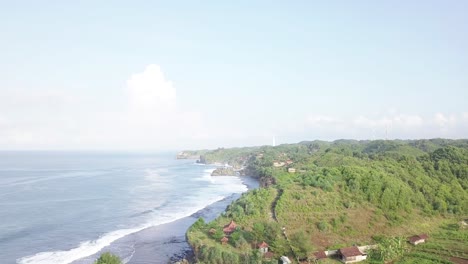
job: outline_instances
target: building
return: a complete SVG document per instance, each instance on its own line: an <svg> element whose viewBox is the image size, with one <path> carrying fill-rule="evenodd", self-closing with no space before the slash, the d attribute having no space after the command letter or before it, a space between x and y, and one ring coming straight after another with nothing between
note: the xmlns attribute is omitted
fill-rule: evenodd
<svg viewBox="0 0 468 264"><path fill-rule="evenodd" d="M227 237L224 237L220 240L222 245L226 245L229 240Z"/></svg>
<svg viewBox="0 0 468 264"><path fill-rule="evenodd" d="M274 161L273 164L274 167L283 167L285 164L285 162Z"/></svg>
<svg viewBox="0 0 468 264"><path fill-rule="evenodd" d="M267 253L268 252L268 248L269 246L264 240L263 242L258 244L259 251L263 254Z"/></svg>
<svg viewBox="0 0 468 264"><path fill-rule="evenodd" d="M288 168L288 172L291 173L295 173L296 171L296 169L294 168Z"/></svg>
<svg viewBox="0 0 468 264"><path fill-rule="evenodd" d="M409 242L414 245L419 245L417 244L426 243L424 242L428 239L428 235L424 234L420 234L422 235L416 235L409 238Z"/></svg>
<svg viewBox="0 0 468 264"><path fill-rule="evenodd" d="M274 257L274 253L272 252L265 252L267 253L263 254L263 257L266 259L272 259Z"/></svg>
<svg viewBox="0 0 468 264"><path fill-rule="evenodd" d="M283 256L279 259L282 261L282 264L291 264L292 263L288 257L287 256Z"/></svg>
<svg viewBox="0 0 468 264"><path fill-rule="evenodd" d="M315 252L314 255L316 260L325 259L327 258L327 255L325 251L317 251L319 252Z"/></svg>
<svg viewBox="0 0 468 264"><path fill-rule="evenodd" d="M226 235L230 235L231 234L235 231L237 227L236 223L232 220L230 220L232 221L228 224L224 226L223 231Z"/></svg>
<svg viewBox="0 0 468 264"><path fill-rule="evenodd" d="M361 261L366 259L368 255L360 251L358 247L354 246L352 247L350 247L339 249L339 253L341 256L341 261L344 263L353 263Z"/></svg>

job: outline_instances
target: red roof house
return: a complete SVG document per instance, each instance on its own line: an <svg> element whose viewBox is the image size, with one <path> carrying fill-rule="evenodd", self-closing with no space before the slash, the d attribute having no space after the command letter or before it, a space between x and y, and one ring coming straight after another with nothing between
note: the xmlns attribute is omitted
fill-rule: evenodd
<svg viewBox="0 0 468 264"><path fill-rule="evenodd" d="M274 253L272 252L267 252L262 256L266 259L272 259L274 257Z"/></svg>
<svg viewBox="0 0 468 264"><path fill-rule="evenodd" d="M428 239L428 235L426 234L422 234L420 235L416 235L409 238L409 242L414 245L421 244L419 243L423 243Z"/></svg>
<svg viewBox="0 0 468 264"><path fill-rule="evenodd" d="M353 263L361 261L366 259L368 255L360 251L358 247L354 246L352 247L350 247L339 249L339 253L341 254L342 258L341 257L342 262L347 263Z"/></svg>
<svg viewBox="0 0 468 264"><path fill-rule="evenodd" d="M263 242L258 244L259 251L264 254L267 252L268 252L268 248L269 246L264 240Z"/></svg>
<svg viewBox="0 0 468 264"><path fill-rule="evenodd" d="M226 243L230 240L226 237L224 237L220 240L223 245L228 244Z"/></svg>
<svg viewBox="0 0 468 264"><path fill-rule="evenodd" d="M224 226L223 231L226 235L229 235L234 232L237 226L235 222L232 219L231 222L228 224Z"/></svg>
<svg viewBox="0 0 468 264"><path fill-rule="evenodd" d="M315 252L314 255L317 260L324 259L328 258L327 257L326 253L324 252L326 251L317 251L319 252Z"/></svg>

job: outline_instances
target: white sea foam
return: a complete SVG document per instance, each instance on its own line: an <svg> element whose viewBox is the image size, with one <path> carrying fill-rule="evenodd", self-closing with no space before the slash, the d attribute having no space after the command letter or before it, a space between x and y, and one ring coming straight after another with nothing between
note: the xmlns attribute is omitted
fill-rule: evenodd
<svg viewBox="0 0 468 264"><path fill-rule="evenodd" d="M95 240L83 242L77 247L69 250L59 251L43 252L21 258L17 260L17 263L22 264L66 264L97 253L102 249L117 240L126 236L137 232L152 226L155 226L168 223L191 215L211 204L225 198L224 196L216 196L210 200L197 202L194 207L188 208L184 211L179 211L175 213L166 214L151 220L147 223L136 228L122 229L110 232Z"/></svg>
<svg viewBox="0 0 468 264"><path fill-rule="evenodd" d="M165 210L160 211L145 223L134 228L121 229L107 233L95 240L86 241L81 243L75 248L59 251L41 252L34 255L23 257L17 260L17 264L67 264L72 262L95 254L115 241L126 236L140 231L149 227L155 226L171 222L191 215L211 204L223 199L232 193L240 193L245 192L247 188L238 177L226 176L210 177L211 173L214 169L207 169L201 179L210 179L211 184L207 186L208 190L200 195L193 195L172 205Z"/></svg>
<svg viewBox="0 0 468 264"><path fill-rule="evenodd" d="M216 169L212 168L210 169L205 169L203 174L200 177L192 179L195 181L206 181L212 183L213 183L213 176L212 178L211 173Z"/></svg>

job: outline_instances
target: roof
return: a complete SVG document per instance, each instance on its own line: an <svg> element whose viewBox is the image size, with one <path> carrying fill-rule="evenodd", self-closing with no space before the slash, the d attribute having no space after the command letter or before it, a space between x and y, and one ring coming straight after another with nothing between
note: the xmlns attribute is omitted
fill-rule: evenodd
<svg viewBox="0 0 468 264"><path fill-rule="evenodd" d="M237 226L235 222L232 219L231 222L228 224L224 226L223 231L223 232L228 233L233 232Z"/></svg>
<svg viewBox="0 0 468 264"><path fill-rule="evenodd" d="M221 242L227 242L229 239L227 237L223 237L221 240Z"/></svg>
<svg viewBox="0 0 468 264"><path fill-rule="evenodd" d="M269 246L264 240L263 242L258 244L258 247L261 248L268 248Z"/></svg>
<svg viewBox="0 0 468 264"><path fill-rule="evenodd" d="M422 239L428 239L429 238L427 234L421 234L418 236Z"/></svg>
<svg viewBox="0 0 468 264"><path fill-rule="evenodd" d="M350 247L339 249L340 253L345 257L350 257L363 255L363 254L359 249L358 247L354 246L352 247Z"/></svg>
<svg viewBox="0 0 468 264"><path fill-rule="evenodd" d="M327 258L327 256L325 252L326 251L317 251L319 252L315 252L314 255L316 259L322 259Z"/></svg>
<svg viewBox="0 0 468 264"><path fill-rule="evenodd" d="M223 227L227 228L229 227L230 228L235 228L237 226L235 222L232 220L231 221L231 222Z"/></svg>
<svg viewBox="0 0 468 264"><path fill-rule="evenodd" d="M412 244L413 243L420 240L424 240L428 239L428 235L426 234L422 234L420 235L416 235L409 238L409 240Z"/></svg>

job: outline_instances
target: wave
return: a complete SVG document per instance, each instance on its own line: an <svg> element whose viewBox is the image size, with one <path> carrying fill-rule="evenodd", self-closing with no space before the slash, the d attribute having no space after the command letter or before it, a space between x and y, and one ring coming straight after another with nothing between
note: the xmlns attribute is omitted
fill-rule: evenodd
<svg viewBox="0 0 468 264"><path fill-rule="evenodd" d="M208 181L209 183L203 185L201 192L193 193L187 193L183 199L173 199L169 201L164 201L150 209L143 210L139 213L130 216L130 218L137 217L143 217L142 224L129 228L120 229L106 233L94 240L90 240L80 243L74 248L66 250L49 251L23 257L16 260L17 264L67 264L85 258L92 258L104 249L117 240L147 228L172 222L193 215L211 204L224 199L234 193L241 193L246 191L247 187L239 177L224 176L211 177L211 174L214 169L205 169L203 174L193 180ZM150 182L164 183L157 171L151 170L146 170L146 180ZM121 257L127 261L131 260L131 256L126 255Z"/></svg>
<svg viewBox="0 0 468 264"><path fill-rule="evenodd" d="M17 259L17 264L61 264L70 263L77 260L96 254L104 248L108 246L113 242L119 239L147 228L172 222L177 220L194 214L209 205L225 198L225 196L217 196L204 202L199 202L195 206L188 208L184 211L162 215L144 224L134 228L121 229L107 233L95 240L87 241L80 243L78 247L68 250L44 252L41 252L34 255L24 257Z"/></svg>
<svg viewBox="0 0 468 264"><path fill-rule="evenodd" d="M195 181L206 181L212 183L213 183L213 179L211 175L215 168L211 168L209 169L205 169L203 174L199 177L192 179Z"/></svg>
<svg viewBox="0 0 468 264"><path fill-rule="evenodd" d="M26 177L22 179L9 182L0 183L0 187L11 187L23 185L28 185L41 182L48 181L60 180L64 179L75 178L79 177L80 178L86 178L103 175L107 173L109 173L109 171L76 171L78 170L71 171L67 172L50 176L34 177Z"/></svg>

